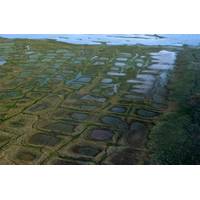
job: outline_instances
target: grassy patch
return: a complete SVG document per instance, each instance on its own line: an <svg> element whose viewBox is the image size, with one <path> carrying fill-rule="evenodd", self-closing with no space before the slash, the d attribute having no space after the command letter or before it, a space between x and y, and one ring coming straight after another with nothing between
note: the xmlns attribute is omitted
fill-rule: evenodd
<svg viewBox="0 0 200 200"><path fill-rule="evenodd" d="M176 67L175 72L171 80L169 88L169 98L172 104L176 106L165 114L152 130L150 135L149 146L152 153L151 159L154 164L200 164L200 66L200 50L193 48L186 47L177 55Z"/></svg>

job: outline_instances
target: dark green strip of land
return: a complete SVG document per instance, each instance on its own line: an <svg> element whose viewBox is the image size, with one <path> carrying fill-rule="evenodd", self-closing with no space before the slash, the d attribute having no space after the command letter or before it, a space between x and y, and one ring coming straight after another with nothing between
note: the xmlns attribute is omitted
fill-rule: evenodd
<svg viewBox="0 0 200 200"><path fill-rule="evenodd" d="M200 48L192 48L186 47L177 55L176 67L170 82L169 87L169 99L170 101L168 110L163 116L159 122L154 127L150 135L149 147L151 150L151 158L153 164L200 164Z"/></svg>

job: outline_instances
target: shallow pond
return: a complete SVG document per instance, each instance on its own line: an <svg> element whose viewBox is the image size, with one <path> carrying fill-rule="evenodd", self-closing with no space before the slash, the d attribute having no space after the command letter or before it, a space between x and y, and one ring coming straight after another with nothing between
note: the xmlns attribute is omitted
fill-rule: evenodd
<svg viewBox="0 0 200 200"><path fill-rule="evenodd" d="M127 75L125 73L117 72L108 72L107 75L113 76L117 76L121 77Z"/></svg>
<svg viewBox="0 0 200 200"><path fill-rule="evenodd" d="M101 141L110 140L112 138L113 134L110 130L104 129L95 129L91 132L90 137L92 139Z"/></svg>
<svg viewBox="0 0 200 200"><path fill-rule="evenodd" d="M158 70L168 70L172 69L176 58L176 53L174 52L163 50L161 51L156 53L152 53L150 54L154 62L155 60L156 64L152 64L149 68L149 69Z"/></svg>
<svg viewBox="0 0 200 200"><path fill-rule="evenodd" d="M4 65L6 63L6 59L5 61L4 59L0 57L0 65Z"/></svg>
<svg viewBox="0 0 200 200"><path fill-rule="evenodd" d="M112 107L111 110L112 112L119 113L123 113L127 111L127 108L126 107L116 106L114 107Z"/></svg>
<svg viewBox="0 0 200 200"><path fill-rule="evenodd" d="M112 79L106 78L101 81L101 82L105 84L109 84L112 83Z"/></svg>

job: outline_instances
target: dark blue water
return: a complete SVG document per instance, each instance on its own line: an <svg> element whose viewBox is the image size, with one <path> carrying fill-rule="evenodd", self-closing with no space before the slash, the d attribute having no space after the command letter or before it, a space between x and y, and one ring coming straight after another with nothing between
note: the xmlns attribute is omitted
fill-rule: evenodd
<svg viewBox="0 0 200 200"><path fill-rule="evenodd" d="M104 43L108 45L133 45L137 44L148 45L164 45L181 46L185 44L188 45L196 46L200 44L200 34L161 34L157 35L137 34L83 34L0 34L0 37L13 38L18 38L39 39L52 39L63 42L75 44L79 44L98 45Z"/></svg>

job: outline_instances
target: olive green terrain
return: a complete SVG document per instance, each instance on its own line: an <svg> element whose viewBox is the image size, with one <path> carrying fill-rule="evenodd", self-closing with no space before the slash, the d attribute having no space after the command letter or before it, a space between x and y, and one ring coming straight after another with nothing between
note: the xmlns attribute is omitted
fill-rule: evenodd
<svg viewBox="0 0 200 200"><path fill-rule="evenodd" d="M153 76L157 82L157 72L147 70L148 66L153 63L150 54L165 49L174 51L178 50L170 47L122 46L107 46L103 44L98 46L80 45L75 45L57 42L52 40L22 40L0 39L0 57L1 61L0 66L0 164L7 164L150 164L148 144L150 131L167 107L167 90L163 86L161 93L161 100L156 99L154 95L158 91L155 84L155 89L143 95L133 89L133 85L127 80L132 80L140 73Z"/></svg>
<svg viewBox="0 0 200 200"><path fill-rule="evenodd" d="M183 165L200 164L200 49L198 48L185 47L177 56L176 65L174 72L169 85L169 107L168 111L164 114L156 125L152 130L150 136L149 145L148 145L151 150L152 154L152 162L155 164L181 164Z"/></svg>

